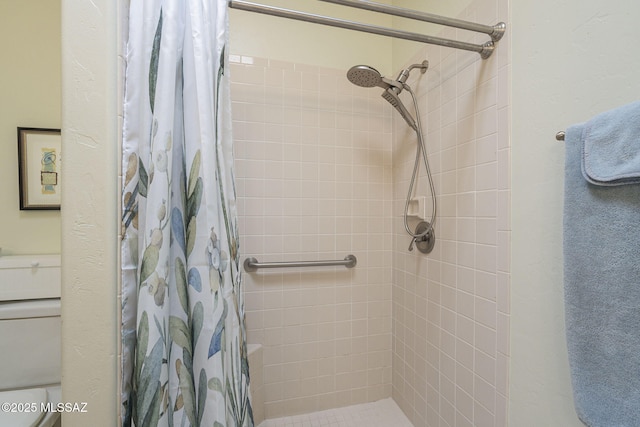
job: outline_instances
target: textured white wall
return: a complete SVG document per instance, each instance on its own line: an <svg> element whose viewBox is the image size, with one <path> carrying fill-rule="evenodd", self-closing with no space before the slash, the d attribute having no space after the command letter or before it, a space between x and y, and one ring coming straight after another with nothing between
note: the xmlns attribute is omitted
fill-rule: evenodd
<svg viewBox="0 0 640 427"><path fill-rule="evenodd" d="M65 160L70 167L65 170L62 219L62 311L63 321L62 376L63 402L87 402L87 413L65 413L62 420L65 427L97 425L112 426L117 424L117 336L118 324L117 253L118 229L117 199L119 136L117 93L118 60L117 53L117 6L119 2L104 0L62 0L62 39L63 97L62 131Z"/></svg>
<svg viewBox="0 0 640 427"><path fill-rule="evenodd" d="M563 144L554 140L555 133L575 123L584 121L598 113L635 100L640 90L640 58L634 51L635 42L640 38L640 28L637 24L640 5L635 1L604 2L593 0L560 3L550 0L512 3L512 166L512 222L513 230L512 253L512 333L511 338L512 360L510 383L510 426L582 426L574 412L565 341L563 294L562 222L564 151Z"/></svg>

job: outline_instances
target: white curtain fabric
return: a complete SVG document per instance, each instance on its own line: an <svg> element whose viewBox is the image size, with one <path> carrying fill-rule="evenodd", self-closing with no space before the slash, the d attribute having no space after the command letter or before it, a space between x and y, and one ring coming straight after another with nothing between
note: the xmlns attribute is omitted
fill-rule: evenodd
<svg viewBox="0 0 640 427"><path fill-rule="evenodd" d="M124 118L122 221L122 426L253 426L249 392L249 377L246 346L233 169L229 85L226 69L228 30L227 4L225 0L131 0L126 66Z"/></svg>

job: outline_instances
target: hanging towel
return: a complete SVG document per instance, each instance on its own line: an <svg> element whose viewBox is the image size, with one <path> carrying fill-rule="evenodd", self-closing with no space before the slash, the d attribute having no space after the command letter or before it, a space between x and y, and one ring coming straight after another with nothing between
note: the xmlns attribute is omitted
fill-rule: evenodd
<svg viewBox="0 0 640 427"><path fill-rule="evenodd" d="M584 137L582 171L585 178L590 182L597 185L620 185L640 182L640 101L600 114L586 123L584 131Z"/></svg>
<svg viewBox="0 0 640 427"><path fill-rule="evenodd" d="M636 184L640 172L639 117L632 124L611 113L606 113L585 124L575 125L567 130L565 139L566 151L564 225L564 264L566 332L575 406L579 419L588 427L640 427L640 184ZM614 141L606 139L605 127ZM599 144L611 146L610 152ZM636 129L635 135L631 135L630 128Z"/></svg>

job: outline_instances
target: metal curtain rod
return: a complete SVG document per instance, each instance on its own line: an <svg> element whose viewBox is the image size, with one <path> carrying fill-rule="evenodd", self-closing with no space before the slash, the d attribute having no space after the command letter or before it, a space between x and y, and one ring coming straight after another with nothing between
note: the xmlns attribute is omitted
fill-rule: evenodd
<svg viewBox="0 0 640 427"><path fill-rule="evenodd" d="M248 272L254 272L260 268L277 268L300 267L344 266L348 268L352 268L356 266L357 262L357 258L353 255L348 255L342 260L309 261L279 262L270 262L260 263L255 257L246 258L244 262L244 269Z"/></svg>
<svg viewBox="0 0 640 427"><path fill-rule="evenodd" d="M228 4L230 8L259 13L314 23L359 31L403 39L453 48L475 52L480 54L483 59L490 57L495 47L493 41L488 41L481 45L452 40L410 32L403 31L345 20L270 6L253 3L242 0L229 0Z"/></svg>
<svg viewBox="0 0 640 427"><path fill-rule="evenodd" d="M366 0L319 0L326 2L367 10L371 11L384 13L397 16L447 26L488 34L494 42L500 40L504 34L506 29L506 24L501 22L493 26L485 25L467 21L417 11L373 2Z"/></svg>

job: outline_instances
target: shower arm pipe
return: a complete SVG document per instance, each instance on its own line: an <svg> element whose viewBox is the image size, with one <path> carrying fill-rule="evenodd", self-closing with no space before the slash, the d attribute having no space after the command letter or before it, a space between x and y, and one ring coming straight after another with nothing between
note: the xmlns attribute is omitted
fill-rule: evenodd
<svg viewBox="0 0 640 427"><path fill-rule="evenodd" d="M228 4L230 8L297 20L324 25L370 33L419 42L475 52L480 54L483 60L490 57L495 47L493 41L488 41L481 45L430 36L417 33L403 31L346 20L281 8L254 3L241 0L229 0Z"/></svg>
<svg viewBox="0 0 640 427"><path fill-rule="evenodd" d="M477 32L488 34L494 42L500 40L504 35L506 28L504 21L492 26L437 15L394 6L372 2L367 0L319 0L321 1L360 9L383 13L396 16L462 29Z"/></svg>

